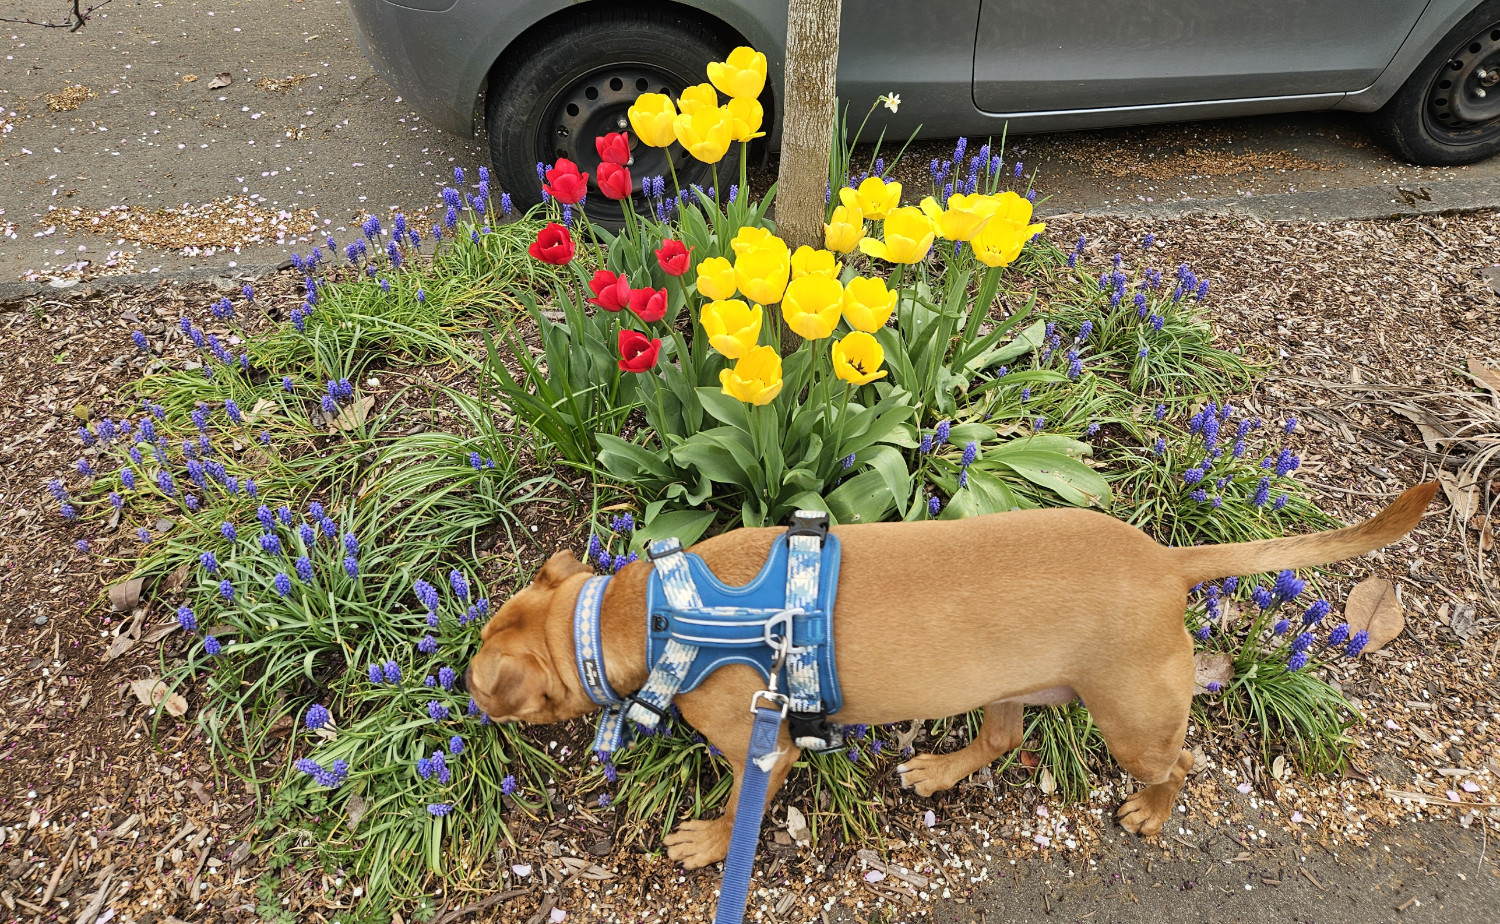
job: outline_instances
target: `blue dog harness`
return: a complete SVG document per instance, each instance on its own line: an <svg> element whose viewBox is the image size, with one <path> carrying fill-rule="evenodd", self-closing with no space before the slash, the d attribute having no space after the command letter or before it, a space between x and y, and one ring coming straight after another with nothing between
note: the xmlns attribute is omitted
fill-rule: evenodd
<svg viewBox="0 0 1500 924"><path fill-rule="evenodd" d="M751 583L735 588L721 583L699 556L683 551L676 538L652 542L648 554L654 565L648 586L647 663L654 665L645 684L633 697L621 697L610 686L604 672L598 617L609 575L587 580L575 607L575 657L579 676L591 700L605 708L593 749L607 755L626 744L625 718L647 728L656 728L675 695L695 689L709 673L729 663L751 665L775 690L775 672L784 665L794 732L799 748L826 749L839 745L837 733L820 720L842 708L842 699L837 677L832 624L840 556L839 539L827 532L826 514L799 511L790 530L774 542L766 563Z"/></svg>
<svg viewBox="0 0 1500 924"><path fill-rule="evenodd" d="M798 510L787 533L775 541L764 567L748 585L733 588L719 581L699 556L684 551L676 539L654 541L648 551L654 567L648 583L647 663L654 665L642 689L628 698L615 693L605 676L599 627L600 607L610 576L595 576L585 583L575 607L575 659L580 680L591 699L604 708L593 749L607 756L626 742L625 719L653 729L666 714L674 695L695 689L709 673L727 664L746 664L758 670L769 686L753 696L750 708L755 717L715 924L741 924L780 725L790 717L791 734L798 747L825 751L842 745L842 734L826 720L842 706L834 656L832 623L840 557L839 539L829 533L826 513ZM784 668L788 693L777 692Z"/></svg>

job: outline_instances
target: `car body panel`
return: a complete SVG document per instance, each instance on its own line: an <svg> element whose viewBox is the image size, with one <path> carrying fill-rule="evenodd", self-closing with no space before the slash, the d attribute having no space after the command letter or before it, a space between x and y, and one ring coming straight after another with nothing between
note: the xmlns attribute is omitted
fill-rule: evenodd
<svg viewBox="0 0 1500 924"><path fill-rule="evenodd" d="M1447 34L1478 5L1476 0L1431 0L1398 52L1379 77L1367 87L1346 95L1335 108L1361 112L1375 112L1391 99L1426 57Z"/></svg>
<svg viewBox="0 0 1500 924"><path fill-rule="evenodd" d="M1195 99L1166 101L1186 93L1170 74L1132 78L1117 64L1097 64L1083 70L1094 106L1069 106L1056 87L1083 84L1068 65L1046 65L1052 80L1039 80L1034 71L1011 68L1011 91L992 78L981 85L988 105L1017 105L1017 109L988 111L977 106L976 68L993 78L1005 75L992 56L978 59L974 43L985 11L1020 7L1012 0L925 0L919 3L884 0L844 0L839 91L855 125L880 94L899 93L903 102L897 114L880 109L871 117L866 136L884 130L888 137L942 137L1067 130L1326 108L1373 110L1389 98L1438 41L1478 0L1432 0L1423 7L1423 0L1326 0L1344 12L1367 1L1388 14L1377 52L1341 57L1342 65L1323 69L1325 76L1348 91L1310 92L1307 85L1266 78L1276 92L1214 98L1235 88L1202 77L1211 50L1189 48L1204 91ZM496 66L508 56L527 53L528 32L558 16L569 16L585 3L622 3L616 0L348 0L359 43L379 74L440 128L462 135L474 134L476 106ZM689 0L665 5L724 24L728 40L745 42L767 53L773 100L782 98L786 17L785 0ZM1179 11L1203 5L1195 0L1171 0L1153 5ZM1105 88L1112 74L1135 88L1127 91ZM1310 38L1302 54L1326 53L1327 46ZM1032 63L1041 62L1040 41L1032 39ZM1028 30L1047 17L1036 13L1026 20ZM1156 46L1158 60L1179 48ZM1407 10L1411 26L1390 13ZM1135 36L1136 25L1121 23L1125 35ZM1129 0L1130 6L1153 6L1142 0ZM1153 63L1135 56L1138 69ZM1391 38L1408 28L1404 42ZM1108 45L1086 45L1096 54ZM1093 0L1090 9L1111 5ZM1220 22L1221 35L1233 35Z"/></svg>
<svg viewBox="0 0 1500 924"><path fill-rule="evenodd" d="M1198 0L1055 0L1040 4L1005 0L983 0L975 42L974 101L985 112L1006 113L1078 109L1132 107L1205 101L1298 97L1360 90L1374 81L1391 61L1427 4L1425 0L1273 0L1206 3Z"/></svg>

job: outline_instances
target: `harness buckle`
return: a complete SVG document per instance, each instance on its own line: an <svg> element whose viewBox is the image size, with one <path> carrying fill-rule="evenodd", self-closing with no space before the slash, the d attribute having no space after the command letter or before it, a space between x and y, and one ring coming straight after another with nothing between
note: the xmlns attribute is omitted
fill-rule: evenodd
<svg viewBox="0 0 1500 924"><path fill-rule="evenodd" d="M682 547L676 536L647 544L646 551L647 557L651 562L682 552Z"/></svg>
<svg viewBox="0 0 1500 924"><path fill-rule="evenodd" d="M797 510L792 514L791 523L787 532L788 537L807 535L815 537L819 540L820 547L826 540L830 527L828 514L824 511Z"/></svg>
<svg viewBox="0 0 1500 924"><path fill-rule="evenodd" d="M643 699L642 699L638 693L624 698L627 704L638 706L656 715L662 720L669 720L671 717L669 711L659 708Z"/></svg>
<svg viewBox="0 0 1500 924"><path fill-rule="evenodd" d="M790 701L789 697L771 690L762 690L753 694L750 706L751 715L756 714L758 702L763 699L767 700L774 704L779 705L780 716L785 719L789 711Z"/></svg>

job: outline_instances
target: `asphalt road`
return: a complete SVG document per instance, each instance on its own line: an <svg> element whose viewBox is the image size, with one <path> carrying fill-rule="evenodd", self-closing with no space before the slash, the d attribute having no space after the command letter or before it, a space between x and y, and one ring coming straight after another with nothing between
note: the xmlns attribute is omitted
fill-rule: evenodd
<svg viewBox="0 0 1500 924"><path fill-rule="evenodd" d="M375 75L358 48L342 0L115 0L78 34L6 23L0 73L0 164L7 180L0 189L0 283L77 274L80 261L93 273L116 256L114 272L181 274L276 263L305 242L271 233L237 251L184 251L204 225L238 214L252 225L328 229L338 237L364 211L414 210L433 203L455 164L471 168L486 162L483 138L459 138L433 128ZM1400 164L1370 139L1354 115L1322 113L1013 138L1010 153L1036 172L1043 214L1123 210L1170 216L1188 209L1242 209L1267 218L1339 218L1500 205L1500 159L1463 169L1422 169ZM158 246L141 245L138 233L99 229L88 218L114 206L131 209L119 223L144 225ZM5 0L4 14L42 18L57 14L64 0ZM912 151L919 166L948 146L936 143ZM164 221L156 209L185 207L187 213Z"/></svg>

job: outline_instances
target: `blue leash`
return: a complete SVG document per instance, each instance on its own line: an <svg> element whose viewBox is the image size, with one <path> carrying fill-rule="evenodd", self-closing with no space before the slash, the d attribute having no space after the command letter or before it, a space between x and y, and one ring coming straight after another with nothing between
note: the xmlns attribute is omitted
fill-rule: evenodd
<svg viewBox="0 0 1500 924"><path fill-rule="evenodd" d="M787 711L786 696L767 691L756 694L751 706L755 717L750 739L748 755L729 846L714 924L742 924L748 900L748 893L765 806L770 770L774 765L779 732ZM762 699L769 699L780 704L780 708L754 705Z"/></svg>

